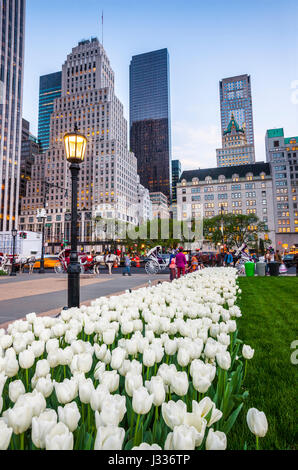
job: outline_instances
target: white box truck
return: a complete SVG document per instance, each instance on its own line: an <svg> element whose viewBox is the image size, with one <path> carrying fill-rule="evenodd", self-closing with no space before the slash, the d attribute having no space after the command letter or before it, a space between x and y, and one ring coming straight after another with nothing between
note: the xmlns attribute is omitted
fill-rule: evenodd
<svg viewBox="0 0 298 470"><path fill-rule="evenodd" d="M37 233L25 231L26 232L18 232L15 242L15 254L19 257L26 258L30 258L32 255L36 258L40 258L42 249L42 233ZM11 232L0 232L0 255L13 255L13 238Z"/></svg>

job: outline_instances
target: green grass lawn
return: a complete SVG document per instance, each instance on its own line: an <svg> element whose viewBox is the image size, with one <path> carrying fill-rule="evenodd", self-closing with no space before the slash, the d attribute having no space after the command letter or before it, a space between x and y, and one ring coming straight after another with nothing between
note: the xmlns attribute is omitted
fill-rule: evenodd
<svg viewBox="0 0 298 470"><path fill-rule="evenodd" d="M255 449L255 438L250 432L246 423L246 414L249 408L253 407L265 412L269 427L266 437L260 440L260 449L297 449L297 379L298 365L291 364L291 356L294 350L291 350L291 343L298 339L297 319L298 307L298 278L294 277L265 277L239 278L239 284L242 290L242 294L238 304L241 309L243 317L238 320L240 338L255 350L254 358L248 364L245 386L249 391L250 396L238 421L228 436L228 448L234 450L243 449L246 442L248 449Z"/></svg>

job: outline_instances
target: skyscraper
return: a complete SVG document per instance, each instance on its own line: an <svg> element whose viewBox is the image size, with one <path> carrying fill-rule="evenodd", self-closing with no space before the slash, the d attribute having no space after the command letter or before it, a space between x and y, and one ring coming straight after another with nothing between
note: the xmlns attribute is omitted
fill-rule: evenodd
<svg viewBox="0 0 298 470"><path fill-rule="evenodd" d="M0 231L7 231L18 225L18 209L19 197L21 145L22 119L23 84L24 46L25 22L25 14L26 0L2 0L0 6L0 127Z"/></svg>
<svg viewBox="0 0 298 470"><path fill-rule="evenodd" d="M172 195L171 176L171 129L170 106L170 84L169 55L167 49L162 49L132 57L130 68L130 146L138 161L138 170L141 184L153 192L163 192L170 200Z"/></svg>
<svg viewBox="0 0 298 470"><path fill-rule="evenodd" d="M238 164L255 163L254 132L251 86L251 78L247 75L241 75L224 79L220 83L220 102L221 116L222 138L222 145L225 152L218 152L218 166L228 166ZM227 145L227 131L230 129L232 121L237 124L237 128L243 130L245 139L240 142L232 143L233 138L230 143L232 145ZM239 135L233 140L238 140ZM228 149L234 149L230 153Z"/></svg>
<svg viewBox="0 0 298 470"><path fill-rule="evenodd" d="M38 131L38 138L40 142L41 150L42 152L46 151L49 147L50 137L50 129L51 115L54 109L54 99L61 97L62 77L62 72L58 72L46 75L40 77L39 100L39 108Z"/></svg>
<svg viewBox="0 0 298 470"><path fill-rule="evenodd" d="M177 184L179 183L182 171L181 164L180 160L173 160L172 163L172 203L175 204L177 203Z"/></svg>
<svg viewBox="0 0 298 470"><path fill-rule="evenodd" d="M81 167L78 185L78 208L80 224L79 235L80 242L92 242L93 233L92 218L94 214L99 216L107 211L107 218L115 218L123 222L136 223L135 211L137 206L137 162L135 156L127 150L127 123L123 114L123 106L114 93L114 73L105 50L96 37L80 42L67 57L62 69L62 88L61 97L55 99L50 128L50 146L48 151L36 157L32 178L27 187L27 193L22 203L22 230L37 229L36 211L44 205L44 179L51 185L46 196L49 231L45 234L50 246L57 248L63 239L70 240L71 201L70 194L71 184L69 166L65 157L63 138L66 132L73 131L76 122L79 129L87 138L87 148L85 160Z"/></svg>

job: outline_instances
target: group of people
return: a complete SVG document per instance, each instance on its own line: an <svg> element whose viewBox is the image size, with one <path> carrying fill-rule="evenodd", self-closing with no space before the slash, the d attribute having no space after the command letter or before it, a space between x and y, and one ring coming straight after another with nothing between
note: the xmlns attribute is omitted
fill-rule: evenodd
<svg viewBox="0 0 298 470"><path fill-rule="evenodd" d="M196 254L190 255L188 260L187 260L183 247L180 247L178 251L173 251L170 256L170 261L169 265L170 273L170 280L178 279L190 272L194 272L204 268L204 265Z"/></svg>

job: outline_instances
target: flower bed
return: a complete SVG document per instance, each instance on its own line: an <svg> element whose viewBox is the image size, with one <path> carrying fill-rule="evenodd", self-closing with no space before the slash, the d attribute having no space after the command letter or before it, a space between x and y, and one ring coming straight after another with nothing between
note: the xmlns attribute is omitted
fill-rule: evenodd
<svg viewBox="0 0 298 470"><path fill-rule="evenodd" d="M37 318L35 314L28 314L25 321L17 321L9 326L7 332L0 330L0 418L0 449L121 450L141 449L170 450L227 449L227 435L237 420L248 392L244 392L245 360L253 357L253 351L238 338L236 319L242 315L236 304L239 292L236 270L229 268L213 268L189 275L179 280L139 290L116 297L97 299L91 306L62 311L59 318Z"/></svg>

